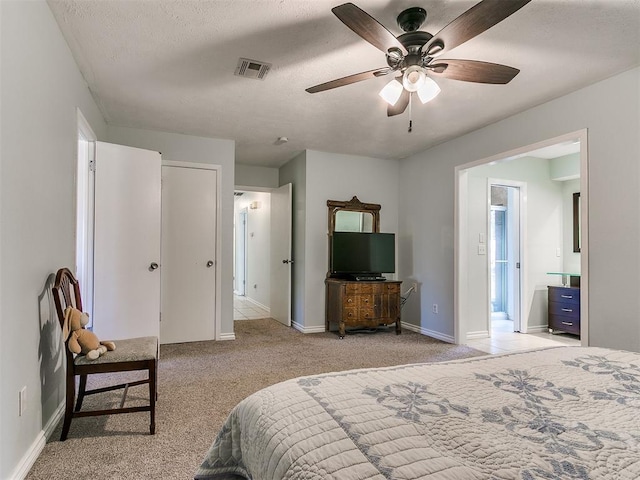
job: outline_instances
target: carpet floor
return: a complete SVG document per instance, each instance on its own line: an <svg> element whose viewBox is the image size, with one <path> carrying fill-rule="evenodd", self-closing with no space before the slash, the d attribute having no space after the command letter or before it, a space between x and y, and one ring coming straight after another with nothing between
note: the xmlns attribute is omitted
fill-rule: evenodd
<svg viewBox="0 0 640 480"><path fill-rule="evenodd" d="M71 478L80 479L191 479L232 407L245 397L267 386L295 377L351 369L388 366L410 363L435 362L485 355L469 347L448 344L407 330L397 337L392 328L371 333L348 334L342 341L333 333L302 334L271 319L235 321L236 340L221 342L196 342L161 346L158 379L159 398L156 407L156 435L148 435L149 413L80 418L72 421L68 439L64 442L59 441L62 422L58 425L26 478L30 480ZM86 407L119 404L119 394L112 392L85 398ZM130 388L127 398L127 406L146 401L149 387L144 385ZM109 374L89 377L88 388L122 380L122 375Z"/></svg>

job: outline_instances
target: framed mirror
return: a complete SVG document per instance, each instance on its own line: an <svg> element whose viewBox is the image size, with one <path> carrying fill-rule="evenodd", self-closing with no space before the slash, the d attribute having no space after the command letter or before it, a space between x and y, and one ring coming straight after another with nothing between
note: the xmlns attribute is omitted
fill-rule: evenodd
<svg viewBox="0 0 640 480"><path fill-rule="evenodd" d="M379 232L380 216L380 211L381 207L379 204L363 203L355 196L349 201L341 201L327 200L328 212L328 232L330 236L335 231L368 232L372 233Z"/></svg>
<svg viewBox="0 0 640 480"><path fill-rule="evenodd" d="M578 253L581 251L581 246L580 237L581 233L580 216L580 192L576 192L578 193L573 193L573 252Z"/></svg>

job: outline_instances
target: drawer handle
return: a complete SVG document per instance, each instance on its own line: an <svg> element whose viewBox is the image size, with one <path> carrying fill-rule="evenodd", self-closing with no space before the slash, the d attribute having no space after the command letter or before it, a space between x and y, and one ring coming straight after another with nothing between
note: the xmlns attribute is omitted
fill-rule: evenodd
<svg viewBox="0 0 640 480"><path fill-rule="evenodd" d="M366 302L364 303L369 303L369 300L367 299L363 300Z"/></svg>
<svg viewBox="0 0 640 480"><path fill-rule="evenodd" d="M565 321L561 322L564 325L571 326L574 324L571 322L563 322Z"/></svg>
<svg viewBox="0 0 640 480"><path fill-rule="evenodd" d="M574 311L572 309L562 308L562 311L565 312L570 312Z"/></svg>
<svg viewBox="0 0 640 480"><path fill-rule="evenodd" d="M573 295L561 295L561 298L570 299L574 298L573 297Z"/></svg>
<svg viewBox="0 0 640 480"><path fill-rule="evenodd" d="M348 299L347 301L348 303L352 303L352 299Z"/></svg>

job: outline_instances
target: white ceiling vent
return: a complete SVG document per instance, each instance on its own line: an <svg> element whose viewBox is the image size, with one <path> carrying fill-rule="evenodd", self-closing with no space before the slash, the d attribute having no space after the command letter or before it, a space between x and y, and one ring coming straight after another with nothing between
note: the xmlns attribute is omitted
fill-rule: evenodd
<svg viewBox="0 0 640 480"><path fill-rule="evenodd" d="M261 80L264 80L271 68L272 64L240 57L234 74L238 76Z"/></svg>

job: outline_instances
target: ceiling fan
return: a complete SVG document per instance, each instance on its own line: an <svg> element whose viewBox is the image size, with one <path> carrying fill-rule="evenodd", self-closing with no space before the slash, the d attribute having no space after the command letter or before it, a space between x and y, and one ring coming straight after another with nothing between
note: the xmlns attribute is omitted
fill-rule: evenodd
<svg viewBox="0 0 640 480"><path fill-rule="evenodd" d="M329 81L306 89L311 94L390 74L397 74L380 92L380 96L388 103L387 114L391 116L402 114L410 103L411 96L415 91L423 104L438 96L440 89L431 76L470 82L494 84L507 84L519 73L518 69L504 65L472 60L439 60L439 56L480 34L516 12L532 0L483 0L455 19L434 35L419 29L426 19L428 13L423 8L413 7L402 11L397 18L397 23L405 33L396 37L373 17L352 3L347 3L335 7L331 10L343 23L366 41L385 53L387 66Z"/></svg>

